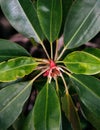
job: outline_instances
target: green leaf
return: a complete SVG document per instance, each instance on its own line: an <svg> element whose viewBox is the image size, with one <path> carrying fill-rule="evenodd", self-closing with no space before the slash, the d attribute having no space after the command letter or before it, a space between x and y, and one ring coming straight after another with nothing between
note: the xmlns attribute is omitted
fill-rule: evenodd
<svg viewBox="0 0 100 130"><path fill-rule="evenodd" d="M17 58L16 58L9 60L6 62L1 62L0 65L0 76L1 74L0 79L1 82L6 82L15 80L24 76L32 72L37 65L37 64L33 58L31 57L19 57Z"/></svg>
<svg viewBox="0 0 100 130"><path fill-rule="evenodd" d="M17 118L21 112L24 104L27 99L29 96L31 89L32 82L22 82L14 84L13 84L1 90L0 91L0 130L3 130L8 128Z"/></svg>
<svg viewBox="0 0 100 130"><path fill-rule="evenodd" d="M0 39L0 62L11 59L16 57L23 56L30 56L30 55L24 48L17 44L9 41L8 40Z"/></svg>
<svg viewBox="0 0 100 130"><path fill-rule="evenodd" d="M61 36L64 30L64 27L66 19L67 16L70 8L73 2L73 0L62 0L62 14L63 12L62 17L62 21L61 34Z"/></svg>
<svg viewBox="0 0 100 130"><path fill-rule="evenodd" d="M23 129L21 130L35 130L34 126L33 117L34 116L33 113L34 110L32 110L29 114L25 121L24 120Z"/></svg>
<svg viewBox="0 0 100 130"><path fill-rule="evenodd" d="M9 86L15 83L17 83L21 81L22 81L21 77L20 79L10 82L0 82L0 89L4 88L5 87Z"/></svg>
<svg viewBox="0 0 100 130"><path fill-rule="evenodd" d="M52 83L50 84L47 83L40 92L36 100L36 102L34 108L34 124L35 130L60 130L61 119L61 115L60 106L59 100L56 93L54 86L52 86Z"/></svg>
<svg viewBox="0 0 100 130"><path fill-rule="evenodd" d="M6 17L14 28L19 32L26 36L26 37L31 38L33 37L36 41L40 43L43 37L43 32L42 34L41 28L39 24L38 17L37 19L37 14L34 6L31 1L32 0L4 0L6 1L2 0L0 2L1 8Z"/></svg>
<svg viewBox="0 0 100 130"><path fill-rule="evenodd" d="M91 2L86 0L79 0L75 1L75 2L70 10L68 17L67 16L64 32L64 43L66 44L66 48L74 48L79 46L87 42L95 36L100 30L100 25L99 27L100 21L100 0L91 0Z"/></svg>
<svg viewBox="0 0 100 130"><path fill-rule="evenodd" d="M8 130L15 130L12 126L7 129Z"/></svg>
<svg viewBox="0 0 100 130"><path fill-rule="evenodd" d="M72 130L71 123L70 123L65 115L65 114L62 110L62 130Z"/></svg>
<svg viewBox="0 0 100 130"><path fill-rule="evenodd" d="M77 51L73 52L67 55L65 59L64 58L64 63L69 70L73 73L80 74L84 74L89 75L96 74L100 72L100 58L96 57L96 56L86 52L80 51Z"/></svg>
<svg viewBox="0 0 100 130"><path fill-rule="evenodd" d="M84 51L89 53L99 58L100 58L100 49L96 48L86 48Z"/></svg>
<svg viewBox="0 0 100 130"><path fill-rule="evenodd" d="M63 96L61 100L62 102L62 108L65 113L66 116L71 123L73 128L73 130L81 130L80 121L78 115L78 114L74 105L72 99L68 93L66 92L64 96L64 98Z"/></svg>
<svg viewBox="0 0 100 130"><path fill-rule="evenodd" d="M38 0L37 5L37 11L40 24L43 31L45 35L50 42L51 43L57 38L59 33L62 19L62 1L60 0L47 0L49 1L45 0Z"/></svg>
<svg viewBox="0 0 100 130"><path fill-rule="evenodd" d="M15 130L23 130L23 125L25 121L26 117L26 115L24 115L24 112L22 112L12 125L14 129ZM26 106L25 105L25 107L26 107ZM30 130L30 129L29 128L29 130Z"/></svg>
<svg viewBox="0 0 100 130"><path fill-rule="evenodd" d="M83 110L85 115L89 122L90 120L91 124L99 130L100 128L100 80L97 79L91 76L80 75L72 74L74 75L70 75L71 80L72 80L75 85L75 88L79 96L81 101L84 105L85 108Z"/></svg>

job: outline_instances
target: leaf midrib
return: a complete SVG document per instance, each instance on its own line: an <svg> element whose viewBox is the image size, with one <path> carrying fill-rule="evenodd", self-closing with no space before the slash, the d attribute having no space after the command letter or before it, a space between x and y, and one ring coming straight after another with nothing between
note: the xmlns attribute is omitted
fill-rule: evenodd
<svg viewBox="0 0 100 130"><path fill-rule="evenodd" d="M11 71L16 70L16 69L28 66L32 66L33 64L26 64L28 65L23 65L16 67L12 69L13 68L3 71L1 71L0 74ZM37 63L33 63L35 64Z"/></svg>
<svg viewBox="0 0 100 130"><path fill-rule="evenodd" d="M19 94L15 96L12 100L10 100L8 104L0 110L0 113L6 109L10 104L12 104L13 101L17 99L16 98L20 96L29 86L32 82L31 82L23 89L21 89L23 90L19 92ZM10 103L10 101L11 101L11 102Z"/></svg>
<svg viewBox="0 0 100 130"><path fill-rule="evenodd" d="M72 77L74 79L83 86L89 91L96 97L99 99L100 99L100 97L97 93L97 95L88 87L79 80L73 76L71 74L70 77Z"/></svg>
<svg viewBox="0 0 100 130"><path fill-rule="evenodd" d="M87 16L80 25L79 27L74 34L68 43L67 42L65 48L67 48L70 44L74 38L78 33L81 29L83 25L84 25L88 18L91 14L95 7L97 2L96 2L93 8L92 8Z"/></svg>
<svg viewBox="0 0 100 130"><path fill-rule="evenodd" d="M75 53L83 54L87 56L89 56L99 61L100 63L100 58L90 53L83 51L77 51L73 52L67 55L67 57L65 59L68 57L72 56L72 54L77 54Z"/></svg>
<svg viewBox="0 0 100 130"><path fill-rule="evenodd" d="M46 93L47 93L46 96L46 102L45 115L45 130L47 130L47 115L48 103L48 87L49 87L47 82Z"/></svg>
<svg viewBox="0 0 100 130"><path fill-rule="evenodd" d="M95 63L91 62L75 62L77 61L71 62L66 62L68 61L62 63L68 64L66 63L71 64L85 64L89 65L90 63L90 65L92 64L95 65L93 64L100 65L100 63L97 63L93 62Z"/></svg>
<svg viewBox="0 0 100 130"><path fill-rule="evenodd" d="M50 44L52 41L52 16L53 12L52 14L53 4L53 0L51 1L51 5L50 18Z"/></svg>
<svg viewBox="0 0 100 130"><path fill-rule="evenodd" d="M19 1L20 0L18 0L19 6L22 8L20 9L24 11L23 12L26 17L28 22L29 22L30 26L32 29L34 33L37 38L37 40L38 38L41 44L42 42L38 35L37 34L36 30L35 29L33 30L34 27L32 25L29 19L29 18L26 13L24 9L21 5Z"/></svg>

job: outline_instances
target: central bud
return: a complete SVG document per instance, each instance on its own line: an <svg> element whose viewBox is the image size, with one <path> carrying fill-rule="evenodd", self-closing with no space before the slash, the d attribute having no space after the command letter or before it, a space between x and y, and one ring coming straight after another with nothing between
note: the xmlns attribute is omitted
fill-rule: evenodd
<svg viewBox="0 0 100 130"><path fill-rule="evenodd" d="M49 61L50 64L50 68L52 68L56 66L55 62L52 60Z"/></svg>
<svg viewBox="0 0 100 130"><path fill-rule="evenodd" d="M55 79L58 75L59 77L61 73L59 69L59 68L53 60L49 60L48 64L49 66L48 65L48 69L43 75L43 76L47 76L49 80L50 83L51 81L51 79L54 78Z"/></svg>

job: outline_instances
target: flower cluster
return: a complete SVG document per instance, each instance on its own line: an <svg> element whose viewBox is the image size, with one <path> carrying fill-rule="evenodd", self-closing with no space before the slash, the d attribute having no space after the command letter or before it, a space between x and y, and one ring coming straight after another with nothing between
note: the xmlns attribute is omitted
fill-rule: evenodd
<svg viewBox="0 0 100 130"><path fill-rule="evenodd" d="M47 63L49 64L48 70L43 74L43 76L47 76L49 80L49 84L50 83L52 78L54 78L55 80L56 77L61 75L60 69L55 63L53 60L51 60Z"/></svg>

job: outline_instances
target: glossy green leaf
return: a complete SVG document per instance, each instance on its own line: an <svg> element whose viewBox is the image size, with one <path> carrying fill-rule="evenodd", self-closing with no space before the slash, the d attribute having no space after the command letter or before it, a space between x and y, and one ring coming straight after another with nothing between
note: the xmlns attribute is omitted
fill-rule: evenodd
<svg viewBox="0 0 100 130"><path fill-rule="evenodd" d="M63 20L62 22L65 24L65 20L68 14L70 8L73 2L73 0L62 0L62 5L63 9L62 7L63 11L63 18L62 16Z"/></svg>
<svg viewBox="0 0 100 130"><path fill-rule="evenodd" d="M25 121L26 117L24 114L24 113L23 111L20 115L15 121L12 125L14 129L15 130L23 130L23 125ZM26 105L25 106L26 108ZM27 128L27 130L28 130L28 129ZM29 130L30 130L30 129L29 128Z"/></svg>
<svg viewBox="0 0 100 130"><path fill-rule="evenodd" d="M46 83L46 84L40 92L36 100L36 102L34 108L34 124L35 130L60 130L61 118L60 105L59 100L56 93L54 86L53 87L52 83L50 84Z"/></svg>
<svg viewBox="0 0 100 130"><path fill-rule="evenodd" d="M83 74L90 75L95 74L100 72L100 58L96 57L96 56L86 52L80 51L77 51L73 52L67 55L65 59L64 58L64 63L69 70L73 73L79 74Z"/></svg>
<svg viewBox="0 0 100 130"><path fill-rule="evenodd" d="M0 62L11 59L16 57L25 56L30 56L30 55L24 48L17 44L9 41L8 40L0 39Z"/></svg>
<svg viewBox="0 0 100 130"><path fill-rule="evenodd" d="M99 58L100 58L100 49L98 48L86 48L84 51L89 53Z"/></svg>
<svg viewBox="0 0 100 130"><path fill-rule="evenodd" d="M82 75L78 75L75 74L71 75L70 76L70 77L73 82L75 86L75 88L80 98L80 99L84 105L85 108L83 110L84 113L86 118L93 124L91 125L95 125L93 126L97 128L97 130L99 130L100 128L100 80L97 79L91 76Z"/></svg>
<svg viewBox="0 0 100 130"><path fill-rule="evenodd" d="M66 19L67 16L70 8L73 2L73 0L62 0L62 21L61 34L61 36L64 30L64 27Z"/></svg>
<svg viewBox="0 0 100 130"><path fill-rule="evenodd" d="M12 126L7 129L8 130L15 130Z"/></svg>
<svg viewBox="0 0 100 130"><path fill-rule="evenodd" d="M37 64L34 59L35 58L29 57L20 57L16 58L9 60L6 62L1 62L0 65L0 76L1 74L0 79L1 82L6 82L15 80L24 76L32 72L37 65Z"/></svg>
<svg viewBox="0 0 100 130"><path fill-rule="evenodd" d="M35 130L34 126L33 117L34 116L33 113L34 110L32 110L29 114L25 121L24 120L23 130Z"/></svg>
<svg viewBox="0 0 100 130"><path fill-rule="evenodd" d="M65 114L62 110L62 130L72 130L71 123L70 123L65 115Z"/></svg>
<svg viewBox="0 0 100 130"><path fill-rule="evenodd" d="M66 48L74 48L79 46L87 42L95 36L100 30L100 25L99 27L100 21L100 0L91 0L91 2L88 0L76 0L72 7L66 20L65 28L64 33L64 43L66 44Z"/></svg>
<svg viewBox="0 0 100 130"><path fill-rule="evenodd" d="M22 81L21 77L20 79L14 81L8 82L0 82L0 89L2 89L3 88L11 85Z"/></svg>
<svg viewBox="0 0 100 130"><path fill-rule="evenodd" d="M66 116L71 123L71 124L73 128L73 130L81 130L80 122L79 119L78 114L74 105L72 99L68 93L66 92L64 96L63 98L62 96L62 108L65 113Z"/></svg>
<svg viewBox="0 0 100 130"><path fill-rule="evenodd" d="M1 90L0 91L0 130L4 130L8 128L17 118L21 112L24 104L27 99L29 96L31 89L31 87L32 83L30 82L22 82L18 83L8 86L5 88Z"/></svg>
<svg viewBox="0 0 100 130"><path fill-rule="evenodd" d="M41 42L43 36L40 25L39 26L39 22L38 20L36 11L34 6L31 1L32 0L0 0L0 2L1 8L6 17L14 28L19 32L26 36L26 37L30 38L34 38L37 42Z"/></svg>
<svg viewBox="0 0 100 130"><path fill-rule="evenodd" d="M45 35L50 42L53 42L58 36L60 29L62 18L62 1L60 0L47 0L49 1L45 0L38 0L37 5L37 11L40 24L43 31Z"/></svg>

